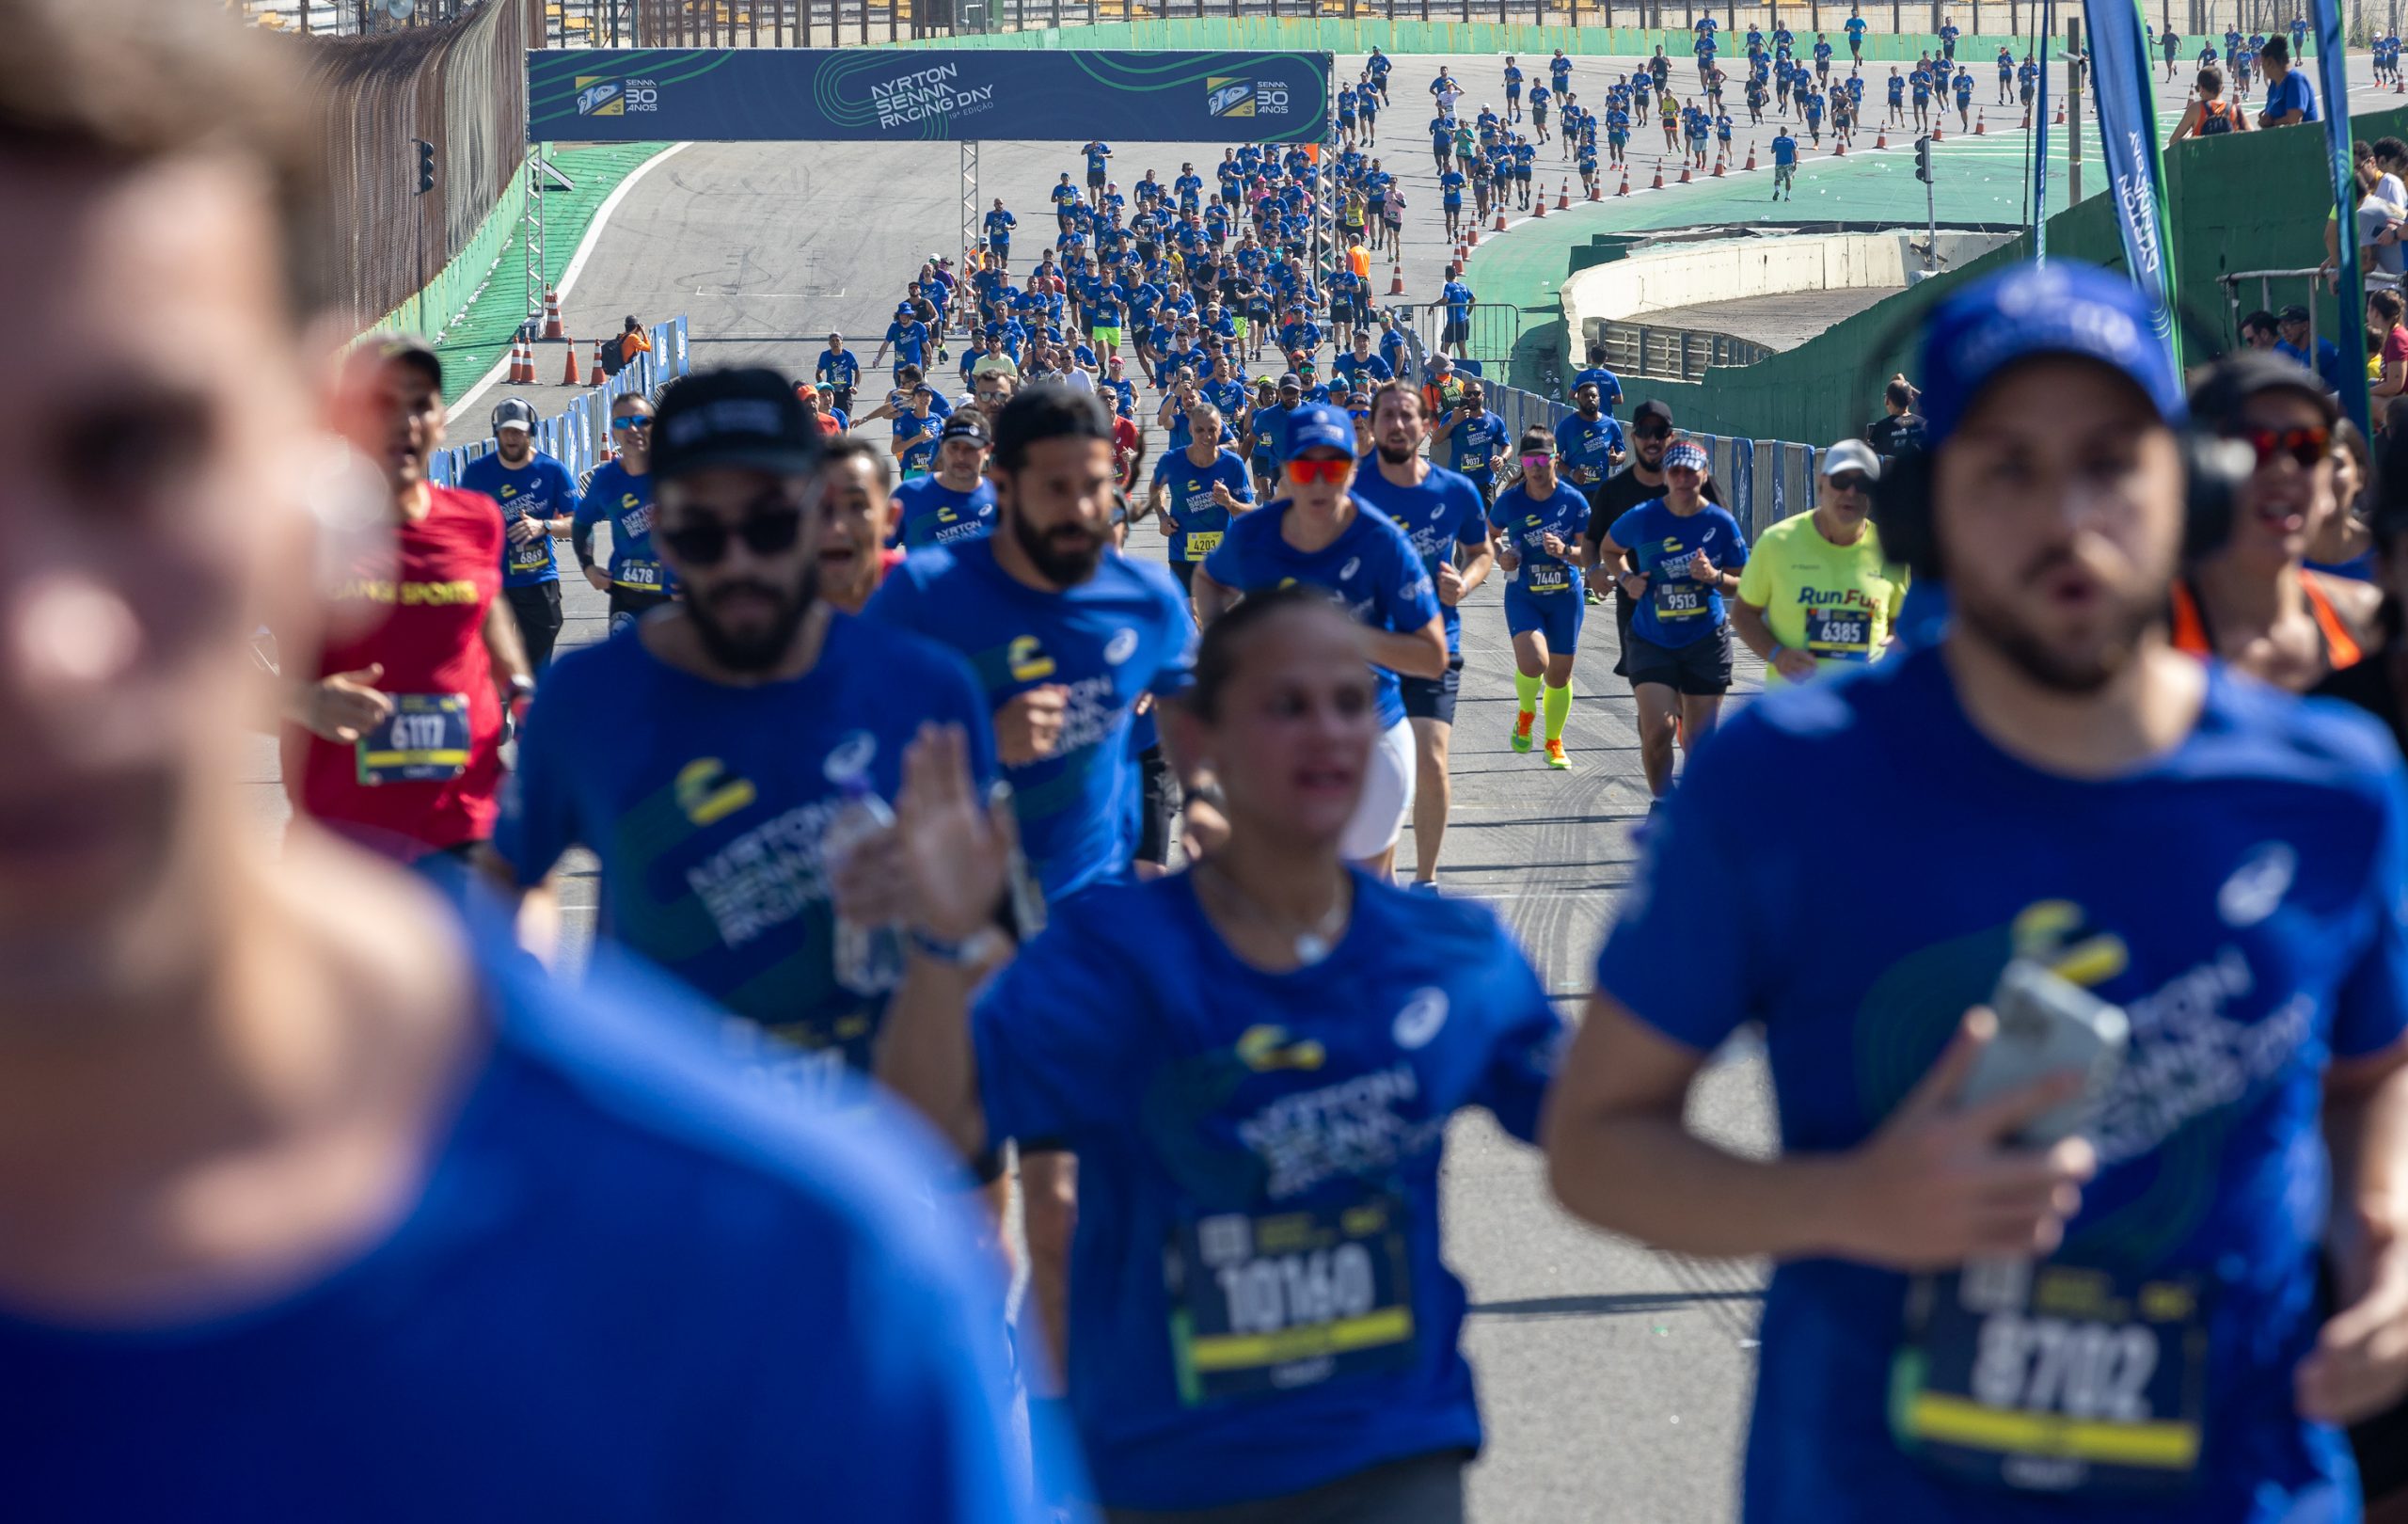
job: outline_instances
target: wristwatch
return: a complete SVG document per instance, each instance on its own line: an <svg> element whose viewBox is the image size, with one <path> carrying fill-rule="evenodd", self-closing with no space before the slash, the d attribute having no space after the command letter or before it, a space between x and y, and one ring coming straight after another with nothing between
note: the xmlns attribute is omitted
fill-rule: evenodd
<svg viewBox="0 0 2408 1524"><path fill-rule="evenodd" d="M967 937L957 941L942 940L915 928L907 930L906 939L913 951L936 962L956 968L977 968L998 961L1014 950L1015 945L1012 939L996 926L982 926Z"/></svg>

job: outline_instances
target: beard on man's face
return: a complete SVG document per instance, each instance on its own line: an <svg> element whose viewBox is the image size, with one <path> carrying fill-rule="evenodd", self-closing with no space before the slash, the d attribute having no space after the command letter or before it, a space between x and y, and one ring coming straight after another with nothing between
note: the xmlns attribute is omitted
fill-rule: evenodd
<svg viewBox="0 0 2408 1524"><path fill-rule="evenodd" d="M1041 576L1057 586L1066 587L1080 584L1091 578L1099 567L1105 538L1081 524L1062 524L1042 532L1030 525L1014 508L1001 510L1020 548Z"/></svg>
<svg viewBox="0 0 2408 1524"><path fill-rule="evenodd" d="M707 654L719 664L736 673L755 674L774 668L788 654L800 628L818 596L819 572L816 562L806 562L797 580L799 585L782 589L768 581L750 578L713 586L706 592L689 587L686 610ZM719 620L715 606L734 595L752 595L769 601L775 609L768 620L757 628L738 631Z"/></svg>
<svg viewBox="0 0 2408 1524"><path fill-rule="evenodd" d="M2130 666L2148 627L2160 618L2171 593L2170 583L2148 596L2132 599L2113 612L2104 634L2086 648L2069 650L2054 645L2020 613L2024 605L2015 596L1993 598L1969 581L1953 589L1953 612L1975 636L1997 650L2017 671L2037 686L2060 694L2082 696L2097 692ZM2015 592L2037 599L2039 583L2062 564L2071 560L2071 551L2062 549L2040 556L2017 581Z"/></svg>

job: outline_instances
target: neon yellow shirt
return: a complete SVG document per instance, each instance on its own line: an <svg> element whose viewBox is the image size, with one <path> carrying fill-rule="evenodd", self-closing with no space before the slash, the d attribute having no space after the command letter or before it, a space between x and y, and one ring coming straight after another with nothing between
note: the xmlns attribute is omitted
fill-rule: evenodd
<svg viewBox="0 0 2408 1524"><path fill-rule="evenodd" d="M1823 671L1846 670L1880 657L1910 580L1904 567L1884 561L1877 530L1870 523L1853 545L1833 545L1819 532L1810 511L1777 523L1759 538L1741 575L1738 597L1765 611L1767 626L1782 646L1813 654ZM1767 666L1766 688L1785 685L1786 680Z"/></svg>

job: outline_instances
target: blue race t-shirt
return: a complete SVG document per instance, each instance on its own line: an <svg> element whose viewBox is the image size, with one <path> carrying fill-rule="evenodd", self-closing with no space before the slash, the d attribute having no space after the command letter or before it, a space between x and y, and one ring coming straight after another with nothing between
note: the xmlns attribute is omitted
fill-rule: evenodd
<svg viewBox="0 0 2408 1524"><path fill-rule="evenodd" d="M1924 648L1835 683L1801 684L1764 697L1719 729L1659 814L1641 875L1598 960L1598 988L1686 1048L1711 1051L1745 1021L1762 1023L1785 1151L1826 1154L1861 1146L1900 1104L2015 951L2062 965L2129 1016L2131 1044L2090 1134L2101 1163L2056 1255L1988 1282L1994 1310L1969 1317L1948 1276L1911 1317L1908 1276L1822 1258L1778 1265L1766 1299L1743 1512L1766 1524L1875 1517L2000 1524L2048 1517L2179 1524L2354 1518L2354 1481L2341 1437L2295 1414L2292 1373L2320 1325L2315 1268L2328 1204L2320 1079L2328 1060L2392 1051L2408 1030L2408 945L2400 900L2408 864L2408 784L2387 735L2362 715L2288 696L2211 665L2202 714L2179 745L2110 780L2076 780L2039 772L1983 737L1965 716L1941 651ZM2034 1470L2076 1493L2023 1493L1996 1484L1998 1459L1933 1435L1942 1416L1959 1437L2062 1436L2085 1442L2089 1474L2044 1460ZM1880 802L1877 857L1909 892L1869 888L1863 814L1799 806L1834 793ZM2044 1341L2083 1357L2079 1370L2035 1358ZM2110 1479L2144 1489L2118 1499L2079 1493ZM1991 1483L1951 1480L1988 1458ZM1966 1379L1987 1340L1987 1370Z"/></svg>
<svg viewBox="0 0 2408 1524"><path fill-rule="evenodd" d="M965 493L944 485L932 474L905 482L896 487L892 496L898 512L895 543L910 549L984 537L992 530L995 514L995 497L992 484L982 475L974 487Z"/></svg>
<svg viewBox="0 0 2408 1524"><path fill-rule="evenodd" d="M864 611L865 620L915 631L966 658L981 690L983 722L991 748L992 714L1019 693L1048 685L1068 689L1067 715L1052 754L1004 771L1012 786L1022 845L1049 901L1128 873L1134 849L1125 792L1138 786L1127 745L1133 707L1142 693L1175 698L1192 682L1196 632L1185 594L1165 568L1107 552L1089 580L1059 592L1039 591L1014 579L995 563L992 540L975 540L915 553L887 576Z"/></svg>
<svg viewBox="0 0 2408 1524"><path fill-rule="evenodd" d="M1231 515L1213 500L1212 489L1216 483L1226 486L1229 495L1245 504L1253 503L1252 484L1246 463L1231 451L1217 449L1210 465L1196 467L1184 448L1167 452L1155 466L1151 482L1168 491L1167 510L1176 526L1170 537L1169 557L1173 562L1200 563L1220 544Z"/></svg>
<svg viewBox="0 0 2408 1524"><path fill-rule="evenodd" d="M2302 111L2304 122L2319 120L2317 101L2307 77L2300 68L2291 68L2282 80L2268 87L2264 110L2268 114L2278 118L2293 110Z"/></svg>
<svg viewBox="0 0 2408 1524"><path fill-rule="evenodd" d="M1487 542L1483 498L1478 486L1460 473L1431 465L1418 485L1393 484L1381 473L1376 452L1358 462L1353 493L1386 515L1404 532L1434 586L1440 559L1454 557L1457 545L1481 546ZM1461 611L1458 606L1440 602L1439 609L1450 656L1460 654Z"/></svg>
<svg viewBox="0 0 2408 1524"><path fill-rule="evenodd" d="M1613 468L1615 452L1626 451L1626 438L1619 421L1604 413L1594 420L1586 420L1575 414L1557 425L1557 437L1566 476L1575 485L1592 486L1604 481Z"/></svg>
<svg viewBox="0 0 2408 1524"><path fill-rule="evenodd" d="M849 389L858 385L861 368L858 357L852 351L833 352L822 350L815 363L815 377L840 389Z"/></svg>
<svg viewBox="0 0 2408 1524"><path fill-rule="evenodd" d="M1576 487L1559 480L1552 493L1543 500L1535 498L1523 482L1501 490L1488 511L1488 519L1512 545L1521 563L1506 582L1505 596L1510 599L1582 595L1583 582L1579 569L1562 557L1549 554L1543 548L1544 537L1552 532L1570 548L1577 545L1590 515L1588 500Z"/></svg>
<svg viewBox="0 0 2408 1524"><path fill-rule="evenodd" d="M633 592L662 593L673 585L673 579L652 546L651 535L654 518L653 480L649 472L633 475L616 459L598 466L590 476L576 511L573 534L580 531L589 536L594 525L608 527L610 544L607 571L614 587Z"/></svg>
<svg viewBox="0 0 2408 1524"><path fill-rule="evenodd" d="M1748 547L1735 519L1725 510L1709 502L1688 516L1675 514L1660 497L1624 512L1607 532L1613 545L1628 551L1637 570L1648 577L1649 586L1633 606L1632 632L1659 646L1678 647L1708 636L1724 625L1726 610L1719 590L1689 578L1687 564L1693 551L1703 549L1710 564L1722 572L1736 572L1748 560Z"/></svg>
<svg viewBox="0 0 2408 1524"><path fill-rule="evenodd" d="M1493 482L1495 474L1495 452L1505 442L1507 430L1502 417L1492 411L1482 411L1464 419L1449 418L1452 426L1449 432L1450 467L1484 487Z"/></svg>
<svg viewBox="0 0 2408 1524"><path fill-rule="evenodd" d="M928 642L836 612L813 670L788 682L735 687L710 682L662 663L632 629L559 659L541 686L519 738L517 767L505 792L493 843L523 885L539 882L572 845L586 845L601 859L600 934L652 960L736 1014L756 1022L793 1051L770 1067L781 1081L807 1090L832 1083L847 1064L863 1071L890 989L848 989L837 981L832 947L834 919L820 839L841 804L840 780L861 770L886 801L900 791L902 753L925 719L963 724L978 776L994 777L990 713L958 658Z"/></svg>
<svg viewBox="0 0 2408 1524"><path fill-rule="evenodd" d="M630 967L575 993L555 985L493 932L477 954L476 996L491 1033L392 1225L302 1286L244 1310L162 1326L91 1330L0 1314L0 1362L41 1400L13 1403L8 1441L9 1515L25 1519L326 1519L503 1524L547 1517L610 1524L690 1516L767 1524L825 1508L829 1517L939 1524L1033 1524L1002 1354L1002 1296L966 1224L919 1129L868 1099L838 1118L755 1091L714 1051L713 1017L665 978Z"/></svg>
<svg viewBox="0 0 2408 1524"><path fill-rule="evenodd" d="M1330 546L1307 552L1288 545L1279 529L1292 502L1274 502L1231 521L1222 545L1205 561L1204 571L1211 579L1239 594L1273 589L1291 581L1327 588L1351 617L1372 628L1405 633L1423 629L1442 615L1432 581L1411 540L1395 521L1356 496L1354 518ZM1404 720L1404 713L1397 674L1373 665L1381 724L1385 729Z"/></svg>
<svg viewBox="0 0 2408 1524"><path fill-rule="evenodd" d="M504 467L497 453L481 456L463 469L456 485L495 499L506 522L525 516L540 520L575 516L580 499L574 477L562 462L538 452L524 468ZM505 586L527 586L558 580L558 567L549 531L524 545L505 535L502 556Z"/></svg>
<svg viewBox="0 0 2408 1524"><path fill-rule="evenodd" d="M1412 897L1356 872L1351 924L1326 960L1290 973L1264 974L1238 960L1210 926L1186 875L1108 889L1067 908L985 993L971 1027L990 1137L1059 1141L1079 1155L1082 1179L1070 1273L1069 1401L1103 1502L1111 1508L1183 1511L1296 1492L1397 1459L1477 1446L1481 1435L1468 1370L1457 1347L1465 1294L1440 1257L1438 1173L1447 1119L1459 1109L1486 1106L1513 1136L1531 1138L1563 1028L1528 963L1488 911L1465 902Z"/></svg>

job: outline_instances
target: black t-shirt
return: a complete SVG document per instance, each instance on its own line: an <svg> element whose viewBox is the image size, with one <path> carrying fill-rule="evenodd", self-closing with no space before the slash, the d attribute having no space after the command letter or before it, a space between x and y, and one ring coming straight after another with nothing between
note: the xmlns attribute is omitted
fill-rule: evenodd
<svg viewBox="0 0 2408 1524"><path fill-rule="evenodd" d="M1877 453L1885 457L1893 457L1906 450L1925 448L1926 423L1923 417L1910 411L1904 414L1885 417L1865 429L1865 440Z"/></svg>

